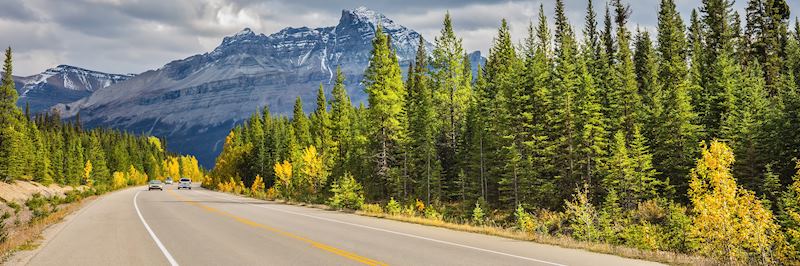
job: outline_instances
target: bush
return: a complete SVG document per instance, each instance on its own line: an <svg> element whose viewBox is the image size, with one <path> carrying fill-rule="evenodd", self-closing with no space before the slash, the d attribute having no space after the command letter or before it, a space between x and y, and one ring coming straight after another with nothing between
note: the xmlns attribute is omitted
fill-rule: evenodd
<svg viewBox="0 0 800 266"><path fill-rule="evenodd" d="M485 216L484 212L479 203L480 202L475 202L475 207L472 212L472 220L473 224L479 225L483 225L485 221Z"/></svg>
<svg viewBox="0 0 800 266"><path fill-rule="evenodd" d="M32 197L26 201L25 205L32 211L33 215L33 220L42 218L46 216L50 213L48 206L48 200L40 194L37 193L32 195Z"/></svg>
<svg viewBox="0 0 800 266"><path fill-rule="evenodd" d="M401 210L401 207L399 203L392 197L388 203L386 209L388 214L391 215L396 215L400 214Z"/></svg>
<svg viewBox="0 0 800 266"><path fill-rule="evenodd" d="M8 207L12 208L14 210L14 214L18 214L21 210L21 206L17 203L13 201L11 201L7 203Z"/></svg>
<svg viewBox="0 0 800 266"><path fill-rule="evenodd" d="M333 195L329 200L329 205L334 208L341 209L347 209L360 210L364 202L364 197L362 187L348 172L345 175L341 177L332 184L331 191Z"/></svg>
<svg viewBox="0 0 800 266"><path fill-rule="evenodd" d="M413 204L410 204L402 208L401 213L404 217L405 216L411 217L416 216L416 212L415 208Z"/></svg>
<svg viewBox="0 0 800 266"><path fill-rule="evenodd" d="M597 239L599 235L599 232L596 225L597 213L594 207L591 203L588 197L588 187L581 190L578 190L574 196L572 201L566 201L566 214L569 218L569 222L572 233L572 237L578 240L587 241L592 241Z"/></svg>
<svg viewBox="0 0 800 266"><path fill-rule="evenodd" d="M424 217L428 219L434 220L441 221L443 217L442 216L436 209L430 206L428 206L424 211Z"/></svg>
<svg viewBox="0 0 800 266"><path fill-rule="evenodd" d="M421 213L424 212L426 206L425 205L420 199L416 199L415 204L416 211Z"/></svg>
<svg viewBox="0 0 800 266"><path fill-rule="evenodd" d="M516 228L521 231L529 233L533 233L535 229L534 221L529 213L527 213L520 203L517 207L514 214L516 219Z"/></svg>
<svg viewBox="0 0 800 266"><path fill-rule="evenodd" d="M367 213L376 214L381 214L384 212L379 204L363 204L361 208L361 210Z"/></svg>

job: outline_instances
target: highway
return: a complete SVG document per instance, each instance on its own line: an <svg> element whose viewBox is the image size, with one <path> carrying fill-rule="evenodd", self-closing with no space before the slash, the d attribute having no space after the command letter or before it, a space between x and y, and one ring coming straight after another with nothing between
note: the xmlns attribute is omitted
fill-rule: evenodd
<svg viewBox="0 0 800 266"><path fill-rule="evenodd" d="M39 247L22 258L15 258L5 263L14 265L656 265L656 263L623 258L615 256L478 234L330 211L257 200L206 190L195 186L193 190L176 190L177 185L169 185L162 191L147 191L145 187L130 188L105 195L90 203L46 234Z"/></svg>

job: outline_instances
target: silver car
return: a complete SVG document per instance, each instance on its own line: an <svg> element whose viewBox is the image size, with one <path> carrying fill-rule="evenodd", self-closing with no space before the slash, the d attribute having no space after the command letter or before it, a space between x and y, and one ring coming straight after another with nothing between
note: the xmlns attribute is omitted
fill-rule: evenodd
<svg viewBox="0 0 800 266"><path fill-rule="evenodd" d="M188 178L181 178L179 181L178 188L176 189L181 189L183 188L192 190L191 184L191 180Z"/></svg>
<svg viewBox="0 0 800 266"><path fill-rule="evenodd" d="M159 180L150 180L148 186L148 190L153 190L155 189L164 191L163 190L163 183Z"/></svg>

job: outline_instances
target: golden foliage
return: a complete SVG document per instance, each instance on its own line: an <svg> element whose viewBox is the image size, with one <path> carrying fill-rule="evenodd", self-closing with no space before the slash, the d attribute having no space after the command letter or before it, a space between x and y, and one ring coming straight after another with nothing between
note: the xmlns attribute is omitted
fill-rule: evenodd
<svg viewBox="0 0 800 266"><path fill-rule="evenodd" d="M92 186L93 180L92 182L91 175L93 168L92 164L90 160L87 160L85 164L84 170L83 183L88 186Z"/></svg>
<svg viewBox="0 0 800 266"><path fill-rule="evenodd" d="M151 136L147 139L149 143L155 147L156 147L159 152L163 152L163 148L161 142L157 137Z"/></svg>
<svg viewBox="0 0 800 266"><path fill-rule="evenodd" d="M276 178L275 187L276 190L285 197L288 197L292 192L293 167L291 163L285 160L283 163L276 163L274 166L274 170Z"/></svg>
<svg viewBox="0 0 800 266"><path fill-rule="evenodd" d="M320 191L320 190L324 185L327 179L327 175L322 157L318 154L315 146L311 145L304 149L301 156L302 164L302 168L300 169L300 173L304 178L309 193L312 195Z"/></svg>
<svg viewBox="0 0 800 266"><path fill-rule="evenodd" d="M782 242L781 236L778 232L778 227L775 223L771 212L763 206L751 191L738 187L734 178L731 173L731 166L734 161L734 155L730 148L724 143L713 141L710 146L703 150L701 159L697 161L696 169L692 169L689 195L693 206L693 221L689 234L699 242L699 253L733 263L744 263L756 259L766 264L776 263L772 259L773 241Z"/></svg>
<svg viewBox="0 0 800 266"><path fill-rule="evenodd" d="M112 175L112 188L115 189L119 189L128 186L128 179L123 172L114 172Z"/></svg>
<svg viewBox="0 0 800 266"><path fill-rule="evenodd" d="M260 175L256 175L255 179L250 188L251 192L256 193L263 192L265 188L265 185L261 176Z"/></svg>

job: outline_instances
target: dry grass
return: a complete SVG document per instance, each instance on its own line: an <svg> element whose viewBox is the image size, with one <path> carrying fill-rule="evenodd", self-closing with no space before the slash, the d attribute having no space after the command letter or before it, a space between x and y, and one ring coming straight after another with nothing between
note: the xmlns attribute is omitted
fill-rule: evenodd
<svg viewBox="0 0 800 266"><path fill-rule="evenodd" d="M444 228L459 231L482 234L557 246L619 256L628 258L645 260L674 265L719 265L720 263L710 258L667 251L652 251L602 243L579 241L567 236L557 236L526 233L516 230L492 226L478 226L448 222L441 220L435 220L417 216L389 215L384 213L344 210L337 210L322 204L315 204L277 199L267 199L259 196L259 199L290 205L303 206L327 210L340 211L365 216L393 220L397 221ZM247 196L239 194L233 194L239 196Z"/></svg>
<svg viewBox="0 0 800 266"><path fill-rule="evenodd" d="M47 216L30 223L14 228L9 234L7 240L4 242L0 243L0 253L2 257L6 257L14 252L14 251L35 249L38 245L36 242L40 237L43 231L48 227L61 221L68 215L81 208L86 203L96 198L96 196L92 196L82 200L62 205L54 212Z"/></svg>

